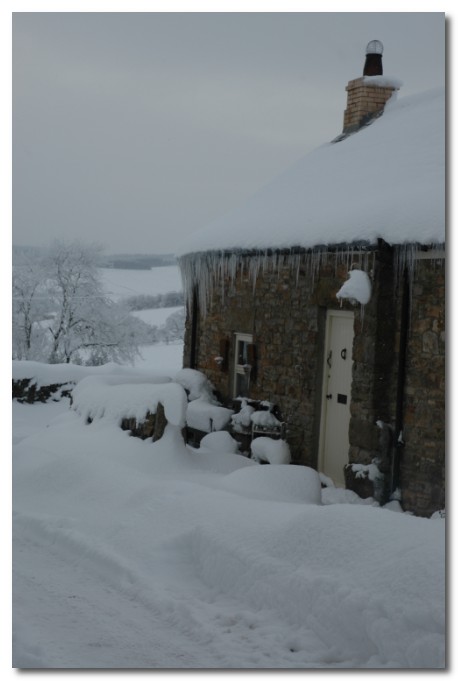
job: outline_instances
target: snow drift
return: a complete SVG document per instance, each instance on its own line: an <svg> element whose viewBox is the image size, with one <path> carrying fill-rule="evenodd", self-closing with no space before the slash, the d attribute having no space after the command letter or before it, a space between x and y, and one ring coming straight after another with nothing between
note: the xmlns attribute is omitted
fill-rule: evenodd
<svg viewBox="0 0 458 681"><path fill-rule="evenodd" d="M444 664L445 521L421 519L375 507L353 495L351 499L329 486L320 494L319 475L307 468L291 466L262 466L240 455L215 450L222 433L210 436L210 448L195 451L184 445L178 426L169 425L162 439L154 443L131 438L108 417L97 420L88 428L64 399L61 403L35 406L14 403L15 424L28 424L26 429L15 425L17 437L13 461L14 513L14 666L26 668L248 668L442 668Z"/></svg>

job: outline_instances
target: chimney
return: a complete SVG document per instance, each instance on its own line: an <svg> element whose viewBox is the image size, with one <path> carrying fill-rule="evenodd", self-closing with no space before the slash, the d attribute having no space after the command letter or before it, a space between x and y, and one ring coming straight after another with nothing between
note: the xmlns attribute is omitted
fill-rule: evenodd
<svg viewBox="0 0 458 681"><path fill-rule="evenodd" d="M366 58L362 77L350 81L346 87L347 95L347 107L344 113L343 133L347 134L355 131L366 124L373 118L381 114L386 103L390 98L395 90L399 89L395 84L390 85L388 80L383 78L383 67L382 63L383 45L380 40L371 40L366 47Z"/></svg>

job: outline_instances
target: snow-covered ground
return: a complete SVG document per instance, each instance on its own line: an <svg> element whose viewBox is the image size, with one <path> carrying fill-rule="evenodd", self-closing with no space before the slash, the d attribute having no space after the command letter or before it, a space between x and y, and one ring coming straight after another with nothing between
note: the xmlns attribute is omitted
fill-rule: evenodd
<svg viewBox="0 0 458 681"><path fill-rule="evenodd" d="M140 346L140 350L141 356L135 359L134 364L135 368L149 370L153 370L158 366L162 372L172 375L181 368L183 359L183 342L178 342L168 343L170 344L161 343L150 345Z"/></svg>
<svg viewBox="0 0 458 681"><path fill-rule="evenodd" d="M422 519L361 502L353 493L327 488L321 493L317 474L308 468L284 465L259 465L240 455L224 451L226 438L209 437L205 448L196 451L182 444L178 426L171 426L157 443L132 438L107 415L88 425L65 400L45 405L13 404L14 598L14 666L26 668L172 668L184 669L357 668L435 668L444 666L444 554L445 522L441 519ZM126 375L104 373L103 383L127 382ZM162 358L155 368L164 374Z"/></svg>
<svg viewBox="0 0 458 681"><path fill-rule="evenodd" d="M80 390L72 410L68 400L32 405L13 402L13 665L25 668L281 669L442 667L444 663L444 520L422 519L380 508L348 491L328 487L321 491L317 473L306 468L286 465L260 465L234 452L234 442L224 433L208 435L199 451L184 446L177 427L170 426L159 443L133 438L119 428L114 418L123 402L137 408L128 394L135 384L137 397L147 394L144 383L151 377L154 400L161 391L157 375L174 377L193 392L189 374L182 372L182 342L141 347L142 356L131 369L114 365L98 368L32 365L39 383L64 380L91 381L103 397L116 385L104 416L85 426L85 411L96 398L96 390ZM155 294L181 288L177 268L160 268L146 272L110 270L112 295L119 298L138 293ZM135 313L149 323L159 326L174 309ZM152 284L149 279L168 270L171 278ZM15 374L31 373L24 363L15 363ZM166 382L170 410L170 397L179 386ZM180 398L176 397L177 425L180 419Z"/></svg>

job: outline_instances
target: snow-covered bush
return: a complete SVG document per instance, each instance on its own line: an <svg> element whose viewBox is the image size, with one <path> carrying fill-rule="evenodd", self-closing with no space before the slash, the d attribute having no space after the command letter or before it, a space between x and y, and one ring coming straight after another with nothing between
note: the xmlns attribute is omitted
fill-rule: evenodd
<svg viewBox="0 0 458 681"><path fill-rule="evenodd" d="M289 464L291 461L291 455L288 443L284 440L277 440L267 437L258 437L252 441L251 446L252 458L256 461L260 461L271 464Z"/></svg>
<svg viewBox="0 0 458 681"><path fill-rule="evenodd" d="M375 459L371 464L365 465L357 463L353 463L349 464L349 466L355 475L356 478L367 478L373 482L384 479L383 473L379 469Z"/></svg>

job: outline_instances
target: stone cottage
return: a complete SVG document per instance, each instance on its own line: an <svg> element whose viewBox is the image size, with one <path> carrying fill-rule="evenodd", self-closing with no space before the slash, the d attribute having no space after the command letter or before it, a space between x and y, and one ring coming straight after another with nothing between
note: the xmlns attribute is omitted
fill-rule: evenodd
<svg viewBox="0 0 458 681"><path fill-rule="evenodd" d="M256 410L267 401L281 427L281 436L289 443L293 463L313 466L336 484L384 502L397 497L404 508L424 517L445 506L445 155L444 90L402 98L399 80L383 76L381 43L375 40L368 44L363 76L348 83L343 132L334 140L317 148L234 212L191 237L179 258L188 300L184 366L203 371L217 389L222 403L236 409L249 403Z"/></svg>

